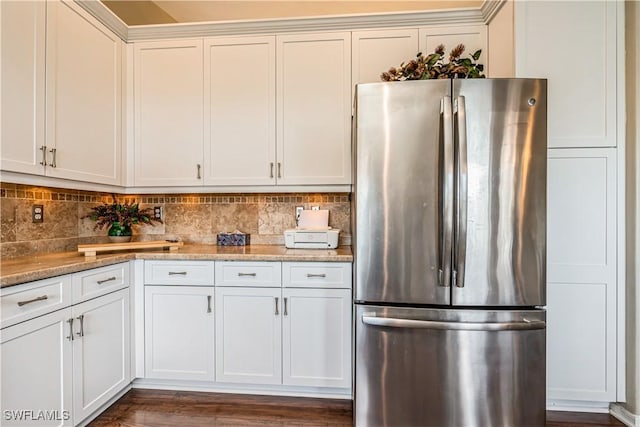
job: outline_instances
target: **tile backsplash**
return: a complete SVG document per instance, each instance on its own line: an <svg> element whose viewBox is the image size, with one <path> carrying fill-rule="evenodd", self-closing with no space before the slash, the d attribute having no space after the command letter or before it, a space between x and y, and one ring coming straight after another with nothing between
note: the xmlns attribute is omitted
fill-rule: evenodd
<svg viewBox="0 0 640 427"><path fill-rule="evenodd" d="M141 207L161 206L163 210L163 224L134 227L134 240L150 240L177 239L191 243L215 244L217 233L238 230L251 234L251 244L283 244L283 230L295 227L295 206L304 206L306 210L316 205L330 211L329 220L331 227L342 229L340 243L345 246L351 243L350 205L348 193L327 193L317 194L299 193L277 194L173 194L127 195L31 186L16 184L0 183L0 257L7 258L51 252L76 250L78 244L107 242L106 230L94 230L94 222L84 217L94 205L112 202L114 197L120 202L139 202ZM44 222L32 223L31 210L34 204L44 205Z"/></svg>

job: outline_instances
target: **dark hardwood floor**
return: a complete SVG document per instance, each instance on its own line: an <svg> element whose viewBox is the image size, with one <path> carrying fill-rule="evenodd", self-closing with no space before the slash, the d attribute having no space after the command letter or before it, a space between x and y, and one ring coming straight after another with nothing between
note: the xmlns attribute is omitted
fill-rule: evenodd
<svg viewBox="0 0 640 427"><path fill-rule="evenodd" d="M90 427L151 427L252 426L293 427L352 426L352 408L351 401L284 397L240 395L211 393L164 391L134 389L129 392L91 423ZM551 412L547 411L547 427L572 427L625 426L608 414L593 414L566 412Z"/></svg>

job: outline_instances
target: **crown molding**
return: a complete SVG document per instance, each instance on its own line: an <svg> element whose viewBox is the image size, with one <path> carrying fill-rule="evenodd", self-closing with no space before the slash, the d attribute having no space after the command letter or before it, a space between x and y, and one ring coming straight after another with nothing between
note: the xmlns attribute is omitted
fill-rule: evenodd
<svg viewBox="0 0 640 427"><path fill-rule="evenodd" d="M126 42L128 41L128 31L129 27L116 15L101 2L97 0L74 0L77 5L78 5L94 17L117 35L121 39Z"/></svg>
<svg viewBox="0 0 640 427"><path fill-rule="evenodd" d="M462 24L484 24L483 17L480 8L467 8L441 11L419 12L407 12L372 14L275 19L230 21L132 26L128 28L128 41L152 40L157 39L241 35L250 35L318 31L332 31L407 26L451 25Z"/></svg>
<svg viewBox="0 0 640 427"><path fill-rule="evenodd" d="M148 25L128 26L99 0L73 0L81 7L101 22L126 42L174 38L190 38L215 36L246 35L319 31L335 31L410 26L428 26L486 24L486 16L493 16L505 0L486 0L480 8L468 8L426 11L418 11L311 17L273 19L225 21Z"/></svg>
<svg viewBox="0 0 640 427"><path fill-rule="evenodd" d="M480 11L482 15L483 20L485 24L489 24L490 22L495 16L502 7L508 0L484 0L480 8Z"/></svg>

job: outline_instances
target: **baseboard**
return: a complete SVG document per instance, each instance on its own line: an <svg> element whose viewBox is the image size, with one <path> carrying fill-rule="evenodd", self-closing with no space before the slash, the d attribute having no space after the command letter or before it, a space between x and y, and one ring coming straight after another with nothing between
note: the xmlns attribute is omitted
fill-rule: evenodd
<svg viewBox="0 0 640 427"><path fill-rule="evenodd" d="M139 378L133 381L133 388L142 389L175 390L173 391L192 391L224 393L279 396L324 398L337 399L352 399L352 395L351 390L345 389L305 387L284 386L265 386L253 385L247 386L240 384L229 384L189 381L143 379Z"/></svg>
<svg viewBox="0 0 640 427"><path fill-rule="evenodd" d="M610 414L623 423L629 427L640 427L640 415L631 412L625 408L622 404L616 403L612 403L610 409Z"/></svg>
<svg viewBox="0 0 640 427"><path fill-rule="evenodd" d="M549 411L560 411L577 412L600 413L609 413L609 402L596 402L582 401L560 400L548 400L546 404L546 409Z"/></svg>

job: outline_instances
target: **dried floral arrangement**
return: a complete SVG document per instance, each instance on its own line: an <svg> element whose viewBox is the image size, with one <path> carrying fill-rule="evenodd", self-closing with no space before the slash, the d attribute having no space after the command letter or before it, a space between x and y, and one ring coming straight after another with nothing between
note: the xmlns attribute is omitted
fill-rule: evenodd
<svg viewBox="0 0 640 427"><path fill-rule="evenodd" d="M140 209L138 203L117 203L114 198L114 202L109 204L107 203L91 208L91 212L84 217L96 221L95 230L109 227L114 223L118 222L122 227L129 228L134 224L147 225L153 225L154 222L162 223L162 220L153 218L153 208Z"/></svg>
<svg viewBox="0 0 640 427"><path fill-rule="evenodd" d="M381 74L381 80L386 81L397 81L431 79L470 78L485 78L483 73L484 68L483 64L477 63L481 54L481 49L470 55L470 58L461 58L466 48L462 43L458 45L449 53L449 62L444 63L445 53L445 49L444 45L440 44L433 53L425 56L420 51L416 58L406 63L401 63L399 67L392 67L387 71Z"/></svg>

